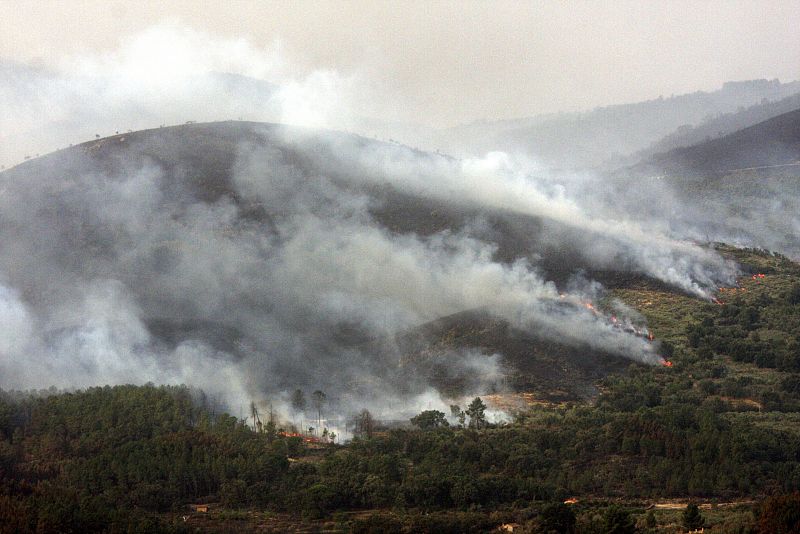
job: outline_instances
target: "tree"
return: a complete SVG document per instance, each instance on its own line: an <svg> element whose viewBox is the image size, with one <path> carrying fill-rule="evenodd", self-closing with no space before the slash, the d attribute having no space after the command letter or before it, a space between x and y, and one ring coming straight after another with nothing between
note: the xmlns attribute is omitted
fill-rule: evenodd
<svg viewBox="0 0 800 534"><path fill-rule="evenodd" d="M427 430L436 428L449 426L444 413L436 410L427 410L410 419L411 423L423 430Z"/></svg>
<svg viewBox="0 0 800 534"><path fill-rule="evenodd" d="M786 495L777 495L767 498L760 507L758 515L758 530L759 534L788 534L794 532L800 532L800 492L796 492Z"/></svg>
<svg viewBox="0 0 800 534"><path fill-rule="evenodd" d="M466 414L470 419L469 424L470 428L474 428L478 429L483 427L486 423L485 414L486 407L480 397L476 397L467 408Z"/></svg>
<svg viewBox="0 0 800 534"><path fill-rule="evenodd" d="M293 393L291 399L291 405L295 414L301 413L305 410L306 406L306 400L304 394L301 389L296 389ZM302 426L302 419L301 421L301 428Z"/></svg>
<svg viewBox="0 0 800 534"><path fill-rule="evenodd" d="M613 504L607 508L603 516L602 529L603 534L636 534L636 527L632 518L629 512Z"/></svg>
<svg viewBox="0 0 800 534"><path fill-rule="evenodd" d="M360 437L364 437L371 438L374 430L374 420L370 412L366 409L363 409L354 419L354 434Z"/></svg>
<svg viewBox="0 0 800 534"><path fill-rule="evenodd" d="M220 499L225 507L230 508L237 508L245 503L246 493L246 484L243 480L237 479L232 479L221 484L219 492L220 494Z"/></svg>
<svg viewBox="0 0 800 534"><path fill-rule="evenodd" d="M450 406L451 416L457 419L460 426L462 427L465 425L466 415L461 409L459 405L455 404Z"/></svg>
<svg viewBox="0 0 800 534"><path fill-rule="evenodd" d="M657 523L655 515L653 510L649 510L647 514L646 515L645 522L645 526L649 529L654 529L657 525Z"/></svg>
<svg viewBox="0 0 800 534"><path fill-rule="evenodd" d="M682 518L683 526L688 530L697 530L703 527L705 522L697 504L691 501L683 513Z"/></svg>
<svg viewBox="0 0 800 534"><path fill-rule="evenodd" d="M575 531L576 517L571 507L565 504L559 503L554 503L546 506L542 509L539 519L539 532L550 534L573 534Z"/></svg>
<svg viewBox="0 0 800 534"><path fill-rule="evenodd" d="M800 304L800 284L794 284L787 294L787 302L791 305L795 305Z"/></svg>
<svg viewBox="0 0 800 534"><path fill-rule="evenodd" d="M327 397L325 393L320 390L317 390L312 393L312 401L318 413L318 428L322 427L321 422L321 411L323 406L326 401Z"/></svg>
<svg viewBox="0 0 800 534"><path fill-rule="evenodd" d="M277 431L275 423L273 420L269 420L265 426L265 431L268 443L272 443L277 436Z"/></svg>
<svg viewBox="0 0 800 534"><path fill-rule="evenodd" d="M258 410L254 401L251 401L250 406L251 415L253 422L253 429L259 433L263 431L263 426L259 415Z"/></svg>

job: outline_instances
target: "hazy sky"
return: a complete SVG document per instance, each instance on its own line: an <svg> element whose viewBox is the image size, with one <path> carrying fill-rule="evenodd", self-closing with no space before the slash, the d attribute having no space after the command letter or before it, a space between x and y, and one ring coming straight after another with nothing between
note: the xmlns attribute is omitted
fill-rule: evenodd
<svg viewBox="0 0 800 534"><path fill-rule="evenodd" d="M321 68L368 81L372 88L388 96L381 109L365 110L389 118L444 125L484 118L506 118L559 110L572 110L717 88L725 81L758 78L777 78L788 81L800 78L800 1L655 2L433 2L429 1L291 2L110 1L30 1L0 0L0 59L54 66L70 57L110 53L152 25L167 23L185 26L216 39L246 41L252 49L279 52L300 76Z"/></svg>

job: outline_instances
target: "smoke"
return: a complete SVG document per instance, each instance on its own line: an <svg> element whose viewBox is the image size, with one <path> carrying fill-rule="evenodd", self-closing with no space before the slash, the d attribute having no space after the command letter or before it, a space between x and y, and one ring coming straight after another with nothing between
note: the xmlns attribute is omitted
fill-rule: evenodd
<svg viewBox="0 0 800 534"><path fill-rule="evenodd" d="M581 306L565 304L555 283L547 281L526 256L506 263L497 259L498 245L480 237L481 222L424 234L392 231L377 221L383 201L371 191L376 184L394 185L419 197L442 200L440 191L451 189L450 203L477 205L480 196L468 191L478 184L469 172L420 157L414 165L404 160L402 170L376 168L372 158L359 163L357 148L334 147L342 161L361 166L356 173L329 160L329 176L312 161L330 137L295 137L297 130L254 128L264 139L240 144L230 173L231 194L203 200L202 196L221 186L194 174L203 168L169 168L144 155L137 139L99 163L93 150L69 152L70 161L52 157L11 171L0 200L3 246L0 268L9 282L3 298L3 358L5 387L156 381L187 382L226 396L230 403L305 387L347 392L345 405L425 395L430 389L427 378L396 366L402 355L390 341L396 333L460 311L481 308L523 331L652 364L660 360L652 345ZM498 354L479 363L474 350L449 357L454 380L470 376L469 388L496 388L504 363ZM504 178L485 173L484 192L509 186L517 194L542 194L518 177ZM598 288L587 282L571 288L572 302L592 297ZM511 192L498 191L480 209L495 212ZM544 200L534 199L518 209L549 208ZM429 178L425 187L409 177L417 172ZM555 209L576 210L564 199ZM465 187L457 188L454 173L462 175ZM633 250L630 239L617 253ZM312 159L298 163L298 153Z"/></svg>
<svg viewBox="0 0 800 534"><path fill-rule="evenodd" d="M800 259L800 241L797 236L800 229L800 189L795 175L790 168L783 172L769 171L740 172L704 179L686 179L678 186L660 176L638 181L628 180L609 188L608 192L624 189L626 194L619 194L621 207L633 217L662 224L669 233L699 242L722 242L743 247L753 247L779 252L795 259ZM636 204L635 198L649 198L651 202Z"/></svg>
<svg viewBox="0 0 800 534"><path fill-rule="evenodd" d="M714 253L664 234L651 224L649 228L625 216L625 212L618 212L615 218L592 216L585 207L566 195L564 188L538 177L516 163L508 154L491 153L482 158L455 160L447 158L426 158L407 148L381 144L366 149L352 144L352 138L341 138L330 151L336 162L352 173L360 172L365 178L384 182L388 179L394 186L414 194L430 197L445 202L459 203L547 219L549 226L538 239L551 243L563 243L567 227L570 231L568 246L580 249L594 266L622 270L637 270L696 295L708 298L708 288L723 280L730 281L736 270ZM363 168L357 170L352 168L353 160Z"/></svg>
<svg viewBox="0 0 800 534"><path fill-rule="evenodd" d="M308 71L290 64L284 60L279 39L266 49L257 48L245 39L222 39L179 25L165 23L131 36L123 36L116 51L101 54L61 57L57 67L49 68L0 61L0 164L9 167L29 157L61 148L100 135L157 127L161 125L235 119L276 122L311 127L350 128L355 117L351 112L357 105L354 100L356 92L362 95L369 89L356 73L346 74L323 70Z"/></svg>
<svg viewBox="0 0 800 534"><path fill-rule="evenodd" d="M296 75L278 50L256 50L243 41L220 42L187 30L160 27L124 43L120 51L109 56L65 60L61 73L45 73L13 67L0 101L3 158L14 158L35 146L62 145L112 130L235 117L278 121L307 127L283 128L237 123L123 134L21 165L0 175L0 387L82 386L131 382L188 383L224 397L232 407L268 397L280 408L293 388L323 389L342 413L368 404L385 415L442 401L425 374L399 364L406 354L396 335L444 316L478 308L522 331L574 346L650 364L661 361L652 343L582 304L603 294L590 272L600 270L639 273L705 299L710 288L731 281L737 270L713 252L681 240L682 233L659 219L637 217L630 197L603 199L589 193L590 180L545 176L535 165L498 152L459 160L351 135L319 131L320 126L347 129L363 124L355 110L372 93L357 78L326 71ZM449 380L464 384L469 393L503 389L508 366L503 355L455 347L444 355ZM642 323L633 311L617 305L621 323ZM267 82L211 73L225 71L271 80Z"/></svg>

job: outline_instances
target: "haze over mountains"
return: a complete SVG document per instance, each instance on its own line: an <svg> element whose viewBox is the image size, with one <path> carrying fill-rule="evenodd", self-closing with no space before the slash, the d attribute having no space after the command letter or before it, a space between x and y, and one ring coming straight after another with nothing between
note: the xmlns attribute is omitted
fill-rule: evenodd
<svg viewBox="0 0 800 534"><path fill-rule="evenodd" d="M642 217L670 220L674 232L701 241L719 241L750 247L761 247L782 253L796 259L800 257L800 216L800 183L797 178L800 167L800 110L793 110L724 136L694 145L651 156L636 165L605 174L603 193L608 198L617 198L628 211ZM649 202L627 202L633 198L649 198Z"/></svg>
<svg viewBox="0 0 800 534"><path fill-rule="evenodd" d="M451 129L443 133L442 142L446 150L456 153L476 153L499 150L527 156L544 167L589 168L619 165L634 155L638 158L674 147L704 141L706 136L714 137L748 126L797 107L797 95L800 91L800 82L781 83L777 80L753 80L727 83L719 90L671 96L637 103L603 107L584 112L547 115L510 121L480 122Z"/></svg>
<svg viewBox="0 0 800 534"><path fill-rule="evenodd" d="M174 71L160 78L137 79L140 59L135 57L113 69L103 65L90 65L69 73L0 60L0 104L2 111L0 134L0 163L7 167L37 153L44 153L101 134L150 128L163 124L241 119L345 130L385 140L391 139L429 151L440 151L458 157L479 156L491 151L503 151L525 159L538 168L584 169L609 168L630 165L653 154L715 138L800 107L800 83L764 79L726 83L716 91L687 94L572 113L547 114L513 120L485 121L440 129L409 123L380 121L359 110L357 94L364 89L330 73L316 73L302 80L287 79L275 83L244 75L219 72Z"/></svg>

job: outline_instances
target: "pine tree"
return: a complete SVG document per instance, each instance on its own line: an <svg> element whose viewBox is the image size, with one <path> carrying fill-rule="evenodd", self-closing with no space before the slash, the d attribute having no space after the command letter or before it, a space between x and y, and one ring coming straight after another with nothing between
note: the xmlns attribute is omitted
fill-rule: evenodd
<svg viewBox="0 0 800 534"><path fill-rule="evenodd" d="M291 403L293 410L295 414L299 413L303 413L306 407L306 400L304 394L301 389L296 389L292 395L291 399ZM301 419L301 429L302 427L302 417Z"/></svg>
<svg viewBox="0 0 800 534"><path fill-rule="evenodd" d="M465 412L461 410L460 406L456 404L450 406L451 416L456 418L460 426L463 427L465 424L466 416Z"/></svg>
<svg viewBox="0 0 800 534"><path fill-rule="evenodd" d="M324 404L327 398L326 394L320 390L317 390L312 393L312 400L315 407L318 413L318 428L322 426L321 419L321 411Z"/></svg>
<svg viewBox="0 0 800 534"><path fill-rule="evenodd" d="M603 516L602 528L602 532L609 534L636 534L636 527L632 518L629 512L613 504L607 508Z"/></svg>
<svg viewBox="0 0 800 534"><path fill-rule="evenodd" d="M645 525L648 529L652 529L656 527L657 523L654 512L653 510L649 510L647 514L646 515L645 521Z"/></svg>
<svg viewBox="0 0 800 534"><path fill-rule="evenodd" d="M705 522L697 504L691 501L687 506L687 507L682 516L683 525L688 531L697 530L703 527Z"/></svg>
<svg viewBox="0 0 800 534"><path fill-rule="evenodd" d="M470 418L469 425L472 428L481 428L486 424L485 414L486 406L480 398L481 397L476 397L467 408L466 413Z"/></svg>

